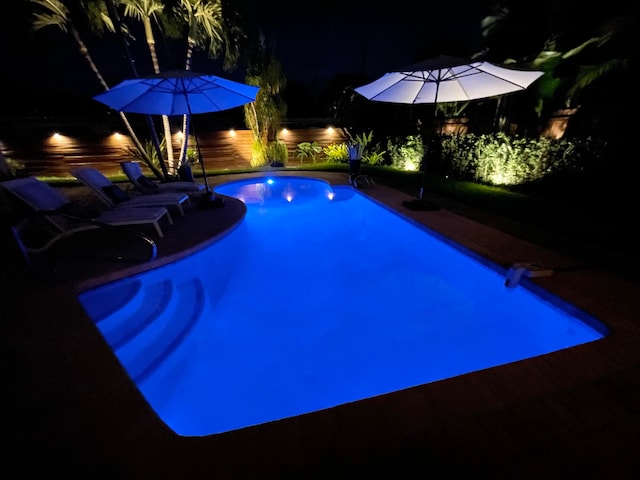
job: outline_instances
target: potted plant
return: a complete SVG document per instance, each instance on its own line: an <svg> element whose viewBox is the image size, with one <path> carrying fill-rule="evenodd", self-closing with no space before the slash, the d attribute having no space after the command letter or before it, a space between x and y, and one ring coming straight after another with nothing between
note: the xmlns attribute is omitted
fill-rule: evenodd
<svg viewBox="0 0 640 480"><path fill-rule="evenodd" d="M178 176L181 181L188 181L193 182L194 178L192 170L192 166L198 163L199 159L196 151L192 148L188 148L184 161L178 166Z"/></svg>
<svg viewBox="0 0 640 480"><path fill-rule="evenodd" d="M271 167L284 167L288 156L288 150L285 142L279 140L271 142L267 145L267 156Z"/></svg>
<svg viewBox="0 0 640 480"><path fill-rule="evenodd" d="M358 160L358 161L362 159L363 147L364 146L360 143L354 142L350 142L347 147L349 155L349 161L354 161Z"/></svg>
<svg viewBox="0 0 640 480"><path fill-rule="evenodd" d="M372 140L373 132L369 130L369 133L364 133L351 137L348 145L349 161L361 161L366 147Z"/></svg>

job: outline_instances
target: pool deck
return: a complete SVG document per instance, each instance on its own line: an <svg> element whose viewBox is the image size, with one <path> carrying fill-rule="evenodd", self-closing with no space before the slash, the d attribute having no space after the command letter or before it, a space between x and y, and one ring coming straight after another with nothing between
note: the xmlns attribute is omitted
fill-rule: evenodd
<svg viewBox="0 0 640 480"><path fill-rule="evenodd" d="M640 283L610 267L628 261L613 252L597 251L577 244L562 252L551 250L525 236L501 229L499 218L477 221L448 209L410 211L401 204L409 195L382 185L361 191L505 269L517 262L532 262L554 270L552 276L523 280L550 292L603 321L610 329L610 335L601 340L545 355L305 415L207 437L179 437L169 430L146 403L77 301L76 294L86 288L176 259L206 245L242 220L245 210L242 203L229 198L221 209L190 209L184 217L174 216L175 224L165 227L166 236L158 241L157 263L136 265L78 265L66 272L66 280L58 284L22 282L5 291L3 322L4 398L5 468L25 478L42 471L61 474L67 478L170 479L214 478L218 479L351 478L428 478L432 476L486 475L490 478L532 478L631 479L640 476ZM346 174L303 173L338 184L346 184ZM209 180L213 185L237 177L219 176Z"/></svg>

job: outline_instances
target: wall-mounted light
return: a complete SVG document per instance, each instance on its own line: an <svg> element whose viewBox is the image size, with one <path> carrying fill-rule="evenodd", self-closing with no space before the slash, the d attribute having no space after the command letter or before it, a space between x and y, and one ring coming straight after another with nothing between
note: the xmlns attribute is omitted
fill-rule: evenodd
<svg viewBox="0 0 640 480"><path fill-rule="evenodd" d="M229 135L230 137L234 137L236 136L236 132L233 128L229 130Z"/></svg>
<svg viewBox="0 0 640 480"><path fill-rule="evenodd" d="M103 144L108 147L122 148L127 141L127 136L120 133L116 131L105 137L103 141Z"/></svg>
<svg viewBox="0 0 640 480"><path fill-rule="evenodd" d="M48 143L57 147L64 147L72 145L75 143L73 139L58 132L53 132L49 138L46 143Z"/></svg>

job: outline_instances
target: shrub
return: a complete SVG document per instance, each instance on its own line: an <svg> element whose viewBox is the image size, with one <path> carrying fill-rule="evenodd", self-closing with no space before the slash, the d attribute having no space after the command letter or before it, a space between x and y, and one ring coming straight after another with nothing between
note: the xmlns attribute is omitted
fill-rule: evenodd
<svg viewBox="0 0 640 480"><path fill-rule="evenodd" d="M331 144L326 146L322 150L328 162L337 163L344 163L348 162L349 157L348 148L346 143L342 143L340 144Z"/></svg>
<svg viewBox="0 0 640 480"><path fill-rule="evenodd" d="M251 158L250 163L252 167L258 167L266 165L268 163L268 159L266 149L263 143L260 139L254 139L251 150Z"/></svg>
<svg viewBox="0 0 640 480"><path fill-rule="evenodd" d="M296 157L300 159L303 164L305 159L311 159L314 165L317 161L318 157L322 152L322 148L316 140L312 142L302 142L297 145L296 152Z"/></svg>
<svg viewBox="0 0 640 480"><path fill-rule="evenodd" d="M273 162L278 162L284 165L288 159L288 150L285 142L279 140L268 143L266 150L266 153L268 161Z"/></svg>
<svg viewBox="0 0 640 480"><path fill-rule="evenodd" d="M425 152L422 137L410 135L403 140L397 138L395 142L390 139L387 142L387 150L389 153L392 167L407 171L418 171L421 167Z"/></svg>
<svg viewBox="0 0 640 480"><path fill-rule="evenodd" d="M364 154L362 159L364 163L372 165L380 165L384 164L386 151L382 151L379 149Z"/></svg>
<svg viewBox="0 0 640 480"><path fill-rule="evenodd" d="M576 179L580 176L598 171L603 162L606 144L592 139L581 141L565 139L552 139L547 137L531 138L511 136L499 131L499 133L479 135L470 134L447 136L441 137L441 166L445 167L446 173L458 179L494 185L516 185L560 178Z"/></svg>

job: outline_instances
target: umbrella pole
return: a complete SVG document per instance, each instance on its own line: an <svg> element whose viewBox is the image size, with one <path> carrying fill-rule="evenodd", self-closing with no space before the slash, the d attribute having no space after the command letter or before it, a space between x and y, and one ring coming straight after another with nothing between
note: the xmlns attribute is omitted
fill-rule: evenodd
<svg viewBox="0 0 640 480"><path fill-rule="evenodd" d="M432 134L428 134L427 137L428 141L425 150L422 180L418 198L411 201L403 201L403 205L412 210L439 210L440 208L438 205L430 201L424 199L424 193L426 185L427 167L427 162L432 151L431 147L432 139ZM435 126L438 127L437 109L436 108L435 119ZM437 130L435 135L438 135Z"/></svg>
<svg viewBox="0 0 640 480"><path fill-rule="evenodd" d="M191 116L192 114L190 106L187 95L185 93L185 102L187 106L188 114L188 120L190 128L193 132L195 139L199 162L201 166L204 181L206 190L205 195L210 197L212 193L209 186L200 147L198 136L194 126L192 121L191 123ZM183 82L183 90L187 91ZM188 132L186 132L187 136L188 139Z"/></svg>
<svg viewBox="0 0 640 480"><path fill-rule="evenodd" d="M422 202L424 201L424 192L426 184L427 168L427 163L429 158L430 152L429 142L427 142L424 155L423 168L423 172L420 190L419 193L419 201Z"/></svg>
<svg viewBox="0 0 640 480"><path fill-rule="evenodd" d="M419 192L419 202L425 202L424 197L424 191L426 186L427 168L427 164L429 160L429 157L433 151L432 145L434 141L433 138L434 133L430 133L431 128L428 128L427 139L427 143L425 147L425 150L423 166L423 173L420 191ZM436 135L438 139L442 128L438 119L437 114L437 104L434 115L435 136Z"/></svg>
<svg viewBox="0 0 640 480"><path fill-rule="evenodd" d="M200 163L204 181L206 189L206 194L211 196L211 192L206 173L206 171L201 153L200 146L197 134L196 135L195 129L191 122L191 128L194 134L198 156L199 163Z"/></svg>
<svg viewBox="0 0 640 480"><path fill-rule="evenodd" d="M202 194L197 206L199 208L215 208L223 206L224 202L222 198L217 198L213 193L209 185L199 143L198 136L193 126L193 122L190 122L191 129L193 132L195 139L198 158L200 163L205 185L205 193ZM191 115L190 111L188 115Z"/></svg>
<svg viewBox="0 0 640 480"><path fill-rule="evenodd" d="M157 132L153 123L152 117L150 115L146 115L146 118L149 129L152 136L152 141L158 157L160 167L165 181L169 179L169 174L167 168L161 148L159 139L157 135Z"/></svg>

